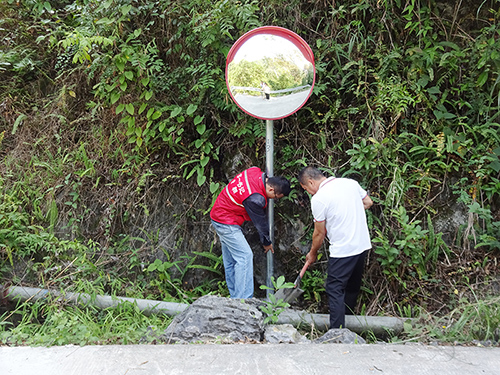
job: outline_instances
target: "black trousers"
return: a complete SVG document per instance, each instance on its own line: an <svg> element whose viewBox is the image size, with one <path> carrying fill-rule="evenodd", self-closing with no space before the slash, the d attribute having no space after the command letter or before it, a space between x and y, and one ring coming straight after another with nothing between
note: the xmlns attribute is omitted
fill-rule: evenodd
<svg viewBox="0 0 500 375"><path fill-rule="evenodd" d="M361 285L364 266L367 250L358 255L342 258L329 258L328 269L328 274L325 286L326 292L328 299L330 314L330 329L335 328L345 328L345 315L353 315Z"/></svg>

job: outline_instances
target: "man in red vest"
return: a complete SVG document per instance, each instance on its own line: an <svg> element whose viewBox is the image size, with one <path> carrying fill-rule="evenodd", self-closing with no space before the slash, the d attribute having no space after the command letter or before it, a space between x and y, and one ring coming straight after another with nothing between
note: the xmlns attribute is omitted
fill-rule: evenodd
<svg viewBox="0 0 500 375"><path fill-rule="evenodd" d="M252 221L258 231L264 250L274 252L269 232L269 225L266 207L269 199L278 199L288 195L291 189L289 181L282 177L268 177L258 167L252 167L238 174L222 191L218 196L210 213L213 225L220 239L227 284L231 298L252 298L254 290L253 277L253 253L242 232L241 225L246 221Z"/></svg>

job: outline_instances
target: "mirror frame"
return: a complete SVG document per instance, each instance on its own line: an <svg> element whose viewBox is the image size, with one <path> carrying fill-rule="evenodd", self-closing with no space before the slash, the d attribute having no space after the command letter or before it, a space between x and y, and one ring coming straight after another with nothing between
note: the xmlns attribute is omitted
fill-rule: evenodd
<svg viewBox="0 0 500 375"><path fill-rule="evenodd" d="M316 72L313 52L309 45L297 34L285 28L274 26L261 26L246 33L235 42L229 51L226 60L225 80L228 91L232 99L237 106L246 113L253 117L265 120L276 120L284 118L291 115L299 110L307 101L311 95L315 84ZM235 56L244 43L254 36L260 34L270 34L284 38L293 43L299 50L307 61L312 64L313 72L313 81L309 93L303 102L294 110L280 117L266 117L258 116L249 112L238 103L235 99L231 91L228 78L228 70L229 64L234 60Z"/></svg>

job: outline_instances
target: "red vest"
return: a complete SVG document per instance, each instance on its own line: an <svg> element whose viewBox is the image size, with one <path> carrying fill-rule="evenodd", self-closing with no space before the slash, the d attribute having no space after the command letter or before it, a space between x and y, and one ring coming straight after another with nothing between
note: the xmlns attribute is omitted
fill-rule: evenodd
<svg viewBox="0 0 500 375"><path fill-rule="evenodd" d="M252 167L237 175L222 191L217 198L211 211L210 216L213 220L223 224L236 225L242 225L244 221L250 221L250 218L245 209L242 202L252 194L257 193L261 195L265 198L267 207L267 197L264 182L262 181L263 173L258 167Z"/></svg>

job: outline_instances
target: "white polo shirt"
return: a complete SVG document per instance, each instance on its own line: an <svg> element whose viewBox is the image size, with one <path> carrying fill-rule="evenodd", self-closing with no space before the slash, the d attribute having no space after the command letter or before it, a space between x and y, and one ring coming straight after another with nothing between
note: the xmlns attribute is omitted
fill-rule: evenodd
<svg viewBox="0 0 500 375"><path fill-rule="evenodd" d="M312 196L311 205L314 221L319 222L326 221L327 236L330 243L330 257L340 258L357 255L371 248L371 243L366 219L366 215L362 200L367 196L367 192L354 180L346 178L338 178L332 177L322 182L316 194Z"/></svg>

